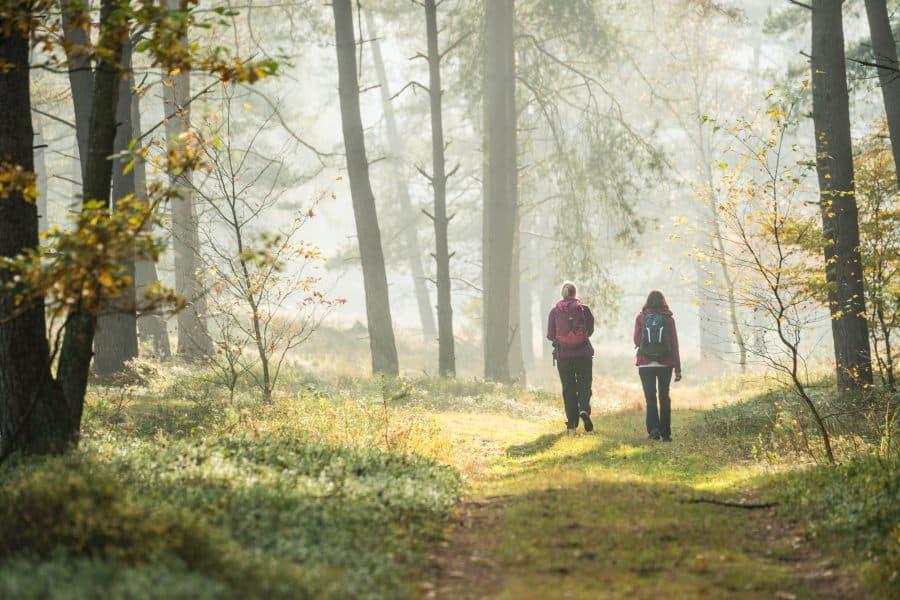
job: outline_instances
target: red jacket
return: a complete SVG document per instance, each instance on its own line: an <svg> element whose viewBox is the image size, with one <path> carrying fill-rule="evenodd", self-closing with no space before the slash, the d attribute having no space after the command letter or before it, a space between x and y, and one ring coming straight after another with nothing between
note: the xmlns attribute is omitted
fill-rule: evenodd
<svg viewBox="0 0 900 600"><path fill-rule="evenodd" d="M681 374L681 366L677 333L673 313L667 309L646 309L646 312L654 314L661 314L666 316L671 329L672 351L667 358L657 362L668 367L673 367L676 374ZM636 316L634 328L633 340L636 348L640 345L641 333L644 323L644 316L643 311ZM653 361L643 356L638 352L636 355L636 366L649 365Z"/></svg>
<svg viewBox="0 0 900 600"><path fill-rule="evenodd" d="M578 299L561 299L550 312L548 318L547 339L555 343L557 334L556 327L556 313L560 310L572 305L580 306L584 313L587 329L587 333L588 337L594 334L594 318L588 306L583 304ZM574 348L560 346L557 350L556 358L589 358L594 356L594 350L588 338L581 346Z"/></svg>

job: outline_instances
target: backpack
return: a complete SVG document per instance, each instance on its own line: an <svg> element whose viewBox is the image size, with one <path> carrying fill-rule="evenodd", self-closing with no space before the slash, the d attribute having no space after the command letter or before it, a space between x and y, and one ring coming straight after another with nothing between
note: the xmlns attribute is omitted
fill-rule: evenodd
<svg viewBox="0 0 900 600"><path fill-rule="evenodd" d="M556 326L556 340L562 347L571 348L578 348L584 345L588 339L587 322L583 306L579 303L562 308L557 308L555 316Z"/></svg>
<svg viewBox="0 0 900 600"><path fill-rule="evenodd" d="M667 357L671 350L671 333L668 324L668 319L666 315L644 312L644 321L641 333L639 349L639 353L643 356L651 360L658 361Z"/></svg>

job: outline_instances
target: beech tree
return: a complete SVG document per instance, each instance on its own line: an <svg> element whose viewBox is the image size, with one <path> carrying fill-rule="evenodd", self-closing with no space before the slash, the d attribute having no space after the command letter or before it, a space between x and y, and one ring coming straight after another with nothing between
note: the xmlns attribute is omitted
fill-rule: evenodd
<svg viewBox="0 0 900 600"><path fill-rule="evenodd" d="M437 334L432 306L426 282L422 259L422 250L415 225L417 212L412 206L407 179L403 174L401 167L404 151L397 124L395 112L391 103L391 95L384 62L371 11L365 11L366 23L369 34L373 61L377 79L384 116L391 165L398 202L401 210L407 215L409 221L404 228L405 253L413 280L414 291L424 338L432 341Z"/></svg>
<svg viewBox="0 0 900 600"><path fill-rule="evenodd" d="M122 264L137 253L158 255L159 247L147 228L166 193L157 187L153 203L121 199L115 211L109 211L116 129L116 112L122 68L123 46L130 37L132 22L140 23L153 41L144 47L156 63L170 69L202 66L222 79L256 80L274 71L274 63L225 62L212 55L197 60L187 48L173 48L168 39L192 19L187 9L179 20L153 4L132 5L114 0L101 0L97 44L84 48L94 62L87 153L83 160L82 209L72 232L54 228L48 234L53 254L43 253L38 241L31 111L29 43L52 47L57 39L49 2L17 1L7 2L0 12L0 58L5 66L0 74L0 282L0 426L0 457L15 451L43 453L60 452L78 440L98 315L108 308L109 299L122 297L134 280ZM181 170L197 168L194 153L166 153L164 167ZM45 310L53 318L48 328ZM176 304L172 296L164 300Z"/></svg>
<svg viewBox="0 0 900 600"><path fill-rule="evenodd" d="M188 301L188 308L178 314L178 355L191 359L199 359L210 356L215 350L205 321L206 304L202 282L198 273L200 265L197 255L199 244L196 207L192 191L191 172L171 174L172 182L181 192L172 201L172 241L175 257L175 291ZM189 69L174 69L166 75L164 86L164 107L166 118L166 133L170 143L179 144L182 137L191 127L191 78ZM167 0L168 7L176 15L186 7L186 0ZM179 38L175 42L184 47L188 48L187 27L183 27Z"/></svg>
<svg viewBox="0 0 900 600"><path fill-rule="evenodd" d="M432 174L426 176L432 185L434 193L434 213L428 215L433 222L435 234L435 248L439 353L439 372L441 376L454 375L456 370L451 297L450 260L448 241L448 226L451 218L447 213L447 178L454 173L455 169L448 174L445 165L445 148L443 126L441 74L441 61L446 52L440 53L439 46L437 20L437 3L433 0L424 0L423 4L425 11L427 39L427 58L429 69L429 88L432 140Z"/></svg>
<svg viewBox="0 0 900 600"><path fill-rule="evenodd" d="M897 45L893 35L886 0L865 0L865 5L875 63L877 69L883 96L897 179L900 185L900 62L898 62Z"/></svg>
<svg viewBox="0 0 900 600"><path fill-rule="evenodd" d="M823 228L826 277L838 382L840 387L860 389L873 383L862 267L860 256L859 220L855 189L842 16L842 0L812 0L812 44L811 57L813 114L816 148L816 161L820 192L820 206Z"/></svg>
<svg viewBox="0 0 900 600"><path fill-rule="evenodd" d="M357 74L356 47L353 18L353 8L351 0L334 0L332 4L334 18L339 80L339 90L343 135L364 282L367 320L373 371L391 376L399 375L399 367L390 310L387 280L374 196L371 187L360 108Z"/></svg>
<svg viewBox="0 0 900 600"><path fill-rule="evenodd" d="M135 257L124 257L123 266L130 281L122 295L109 303L106 309L98 318L94 347L95 352L93 369L99 376L108 376L124 370L127 362L138 356L138 348L135 285ZM116 201L129 195L134 196L136 191L134 170L128 167L130 160L128 151L133 139L132 108L131 96L134 83L132 68L132 43L127 41L122 50L121 69L126 74L119 78L116 114L115 153L112 174L112 191L109 202L109 210L116 210Z"/></svg>
<svg viewBox="0 0 900 600"><path fill-rule="evenodd" d="M514 0L485 0L485 23L486 39L484 74L484 175L483 248L484 378L494 381L510 381L509 349L513 338L510 329L510 312L511 300L518 295L512 293L515 231L517 224L517 142L515 89L514 22Z"/></svg>

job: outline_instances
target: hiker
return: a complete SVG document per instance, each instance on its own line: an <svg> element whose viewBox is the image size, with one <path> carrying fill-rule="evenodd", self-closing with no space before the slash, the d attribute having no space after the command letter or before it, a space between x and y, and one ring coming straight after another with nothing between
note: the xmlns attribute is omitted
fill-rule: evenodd
<svg viewBox="0 0 900 600"><path fill-rule="evenodd" d="M574 282L565 282L561 289L562 298L549 313L547 336L554 346L553 357L560 377L567 421L567 434L574 433L581 418L586 432L593 431L593 424L590 417L591 412L590 401L592 393L592 358L595 352L588 338L594 333L594 318L588 306L581 303L576 296L577 291Z"/></svg>
<svg viewBox="0 0 900 600"><path fill-rule="evenodd" d="M636 316L633 339L637 352L636 361L646 401L646 427L650 439L671 442L671 401L669 391L674 369L675 382L681 381L682 375L677 334L673 315L661 291L654 290L650 292L641 312Z"/></svg>

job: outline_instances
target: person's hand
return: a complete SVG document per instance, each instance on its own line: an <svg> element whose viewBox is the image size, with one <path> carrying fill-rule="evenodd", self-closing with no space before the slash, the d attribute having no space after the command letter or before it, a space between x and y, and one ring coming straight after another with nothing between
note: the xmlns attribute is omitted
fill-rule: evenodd
<svg viewBox="0 0 900 600"><path fill-rule="evenodd" d="M682 374L680 373L676 373L675 376L674 381L677 382L681 381L682 379Z"/></svg>

